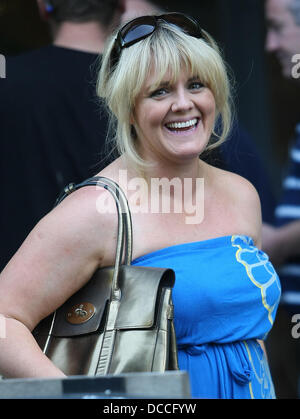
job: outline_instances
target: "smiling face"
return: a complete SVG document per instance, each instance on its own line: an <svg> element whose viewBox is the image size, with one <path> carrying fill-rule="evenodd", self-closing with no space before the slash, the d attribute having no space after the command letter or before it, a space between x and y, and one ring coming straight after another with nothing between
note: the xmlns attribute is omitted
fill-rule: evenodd
<svg viewBox="0 0 300 419"><path fill-rule="evenodd" d="M128 165L141 172L161 161L166 162L172 160L177 163L186 161L190 158L198 157L205 149L209 150L219 146L226 138L230 131L232 119L231 104L231 89L225 63L217 45L211 36L205 32L205 37L200 39L190 36L175 26L162 21L152 35L123 50L116 67L111 71L110 53L114 45L114 36L103 59L97 89L99 96L105 100L113 116L111 127L116 127L116 133L112 132L119 154L126 159ZM217 120L221 128L219 135L210 136Z"/></svg>
<svg viewBox="0 0 300 419"><path fill-rule="evenodd" d="M156 78L156 72L152 70L146 81L145 86L136 100L133 119L138 138L140 153L147 160L171 161L176 162L196 158L203 152L207 145L211 135L215 120L215 100L211 90L203 85L199 79L195 77L186 70L182 70L177 80L173 81L171 75L167 73L159 86L155 86Z"/></svg>
<svg viewBox="0 0 300 419"><path fill-rule="evenodd" d="M292 69L293 65L292 60L293 55L300 53L300 27L296 23L294 17L289 8L292 4L292 0L267 0L266 5L266 15L268 23L268 28L266 40L266 51L275 53L282 67L282 72L285 77L290 78L292 75Z"/></svg>

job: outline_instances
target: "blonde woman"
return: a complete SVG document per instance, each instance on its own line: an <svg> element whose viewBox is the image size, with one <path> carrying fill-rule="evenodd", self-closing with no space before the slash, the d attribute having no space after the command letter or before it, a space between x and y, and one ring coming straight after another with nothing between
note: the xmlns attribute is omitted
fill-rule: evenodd
<svg viewBox="0 0 300 419"><path fill-rule="evenodd" d="M271 377L261 342L272 327L280 295L280 285L276 274L266 255L260 250L261 234L260 202L256 191L248 181L236 175L213 167L201 160L201 154L224 141L231 127L230 86L225 65L216 43L191 17L178 13L170 13L159 16L142 16L126 24L109 42L103 57L97 92L111 111L115 145L122 155L98 174L116 180L125 191L132 211L133 229L133 264L173 268L177 276L174 289L175 321L180 368L189 372L193 397L222 398L271 398L275 396ZM95 268L112 265L116 242L117 220L113 201L106 190L83 188L68 197L38 224L3 272L0 284L0 312L6 319L7 338L0 340L0 373L9 377L56 376L64 375L41 353L30 332L39 321L57 308L88 281ZM216 122L221 123L222 131L219 137L213 133Z"/></svg>

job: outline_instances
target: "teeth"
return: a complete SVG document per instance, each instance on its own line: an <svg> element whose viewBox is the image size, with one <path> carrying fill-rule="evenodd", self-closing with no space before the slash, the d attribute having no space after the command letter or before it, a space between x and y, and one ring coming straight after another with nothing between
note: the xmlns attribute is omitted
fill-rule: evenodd
<svg viewBox="0 0 300 419"><path fill-rule="evenodd" d="M177 129L181 128L185 128L190 127L196 124L197 122L197 118L194 118L194 119L184 122L176 122L168 124L167 125L168 128Z"/></svg>

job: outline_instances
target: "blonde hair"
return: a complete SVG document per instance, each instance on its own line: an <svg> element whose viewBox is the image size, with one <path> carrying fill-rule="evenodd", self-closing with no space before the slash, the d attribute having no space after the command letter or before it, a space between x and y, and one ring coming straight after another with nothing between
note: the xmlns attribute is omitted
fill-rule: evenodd
<svg viewBox="0 0 300 419"><path fill-rule="evenodd" d="M104 54L97 85L97 93L111 111L110 130L115 133L111 139L115 144L119 153L127 158L130 164L137 169L145 168L147 164L138 154L135 136L130 123L137 97L143 88L151 68L155 67L157 78L157 86L159 86L167 71L171 73L172 81L176 81L183 69L188 69L194 77L198 77L204 85L212 91L216 104L216 113L215 124L220 123L221 131L219 135L213 132L206 150L212 149L224 142L230 131L232 119L232 105L230 84L226 66L216 43L208 33L203 31L205 39L199 39L188 35L174 25L159 21L159 25L152 35L127 48L123 49L116 67L111 70L110 63L110 56L116 35L111 36Z"/></svg>

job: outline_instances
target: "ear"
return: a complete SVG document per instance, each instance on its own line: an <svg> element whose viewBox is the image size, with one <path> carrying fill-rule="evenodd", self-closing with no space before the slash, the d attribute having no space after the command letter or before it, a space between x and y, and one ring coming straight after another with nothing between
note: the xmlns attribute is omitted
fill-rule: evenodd
<svg viewBox="0 0 300 419"><path fill-rule="evenodd" d="M136 128L136 122L134 117L134 113L132 111L130 118L131 134L133 138L137 138L137 132L135 126Z"/></svg>
<svg viewBox="0 0 300 419"><path fill-rule="evenodd" d="M47 21L49 20L49 12L47 11L46 2L45 0L37 0L37 4L39 12L39 14L42 20Z"/></svg>
<svg viewBox="0 0 300 419"><path fill-rule="evenodd" d="M136 123L134 112L134 109L132 109L130 115L130 124L133 125Z"/></svg>
<svg viewBox="0 0 300 419"><path fill-rule="evenodd" d="M45 5L43 1L44 0L37 0L37 5L40 17L43 19L41 20L45 20L46 16L45 17L46 13L46 10Z"/></svg>
<svg viewBox="0 0 300 419"><path fill-rule="evenodd" d="M125 13L126 7L126 0L119 0L119 9L121 14Z"/></svg>

